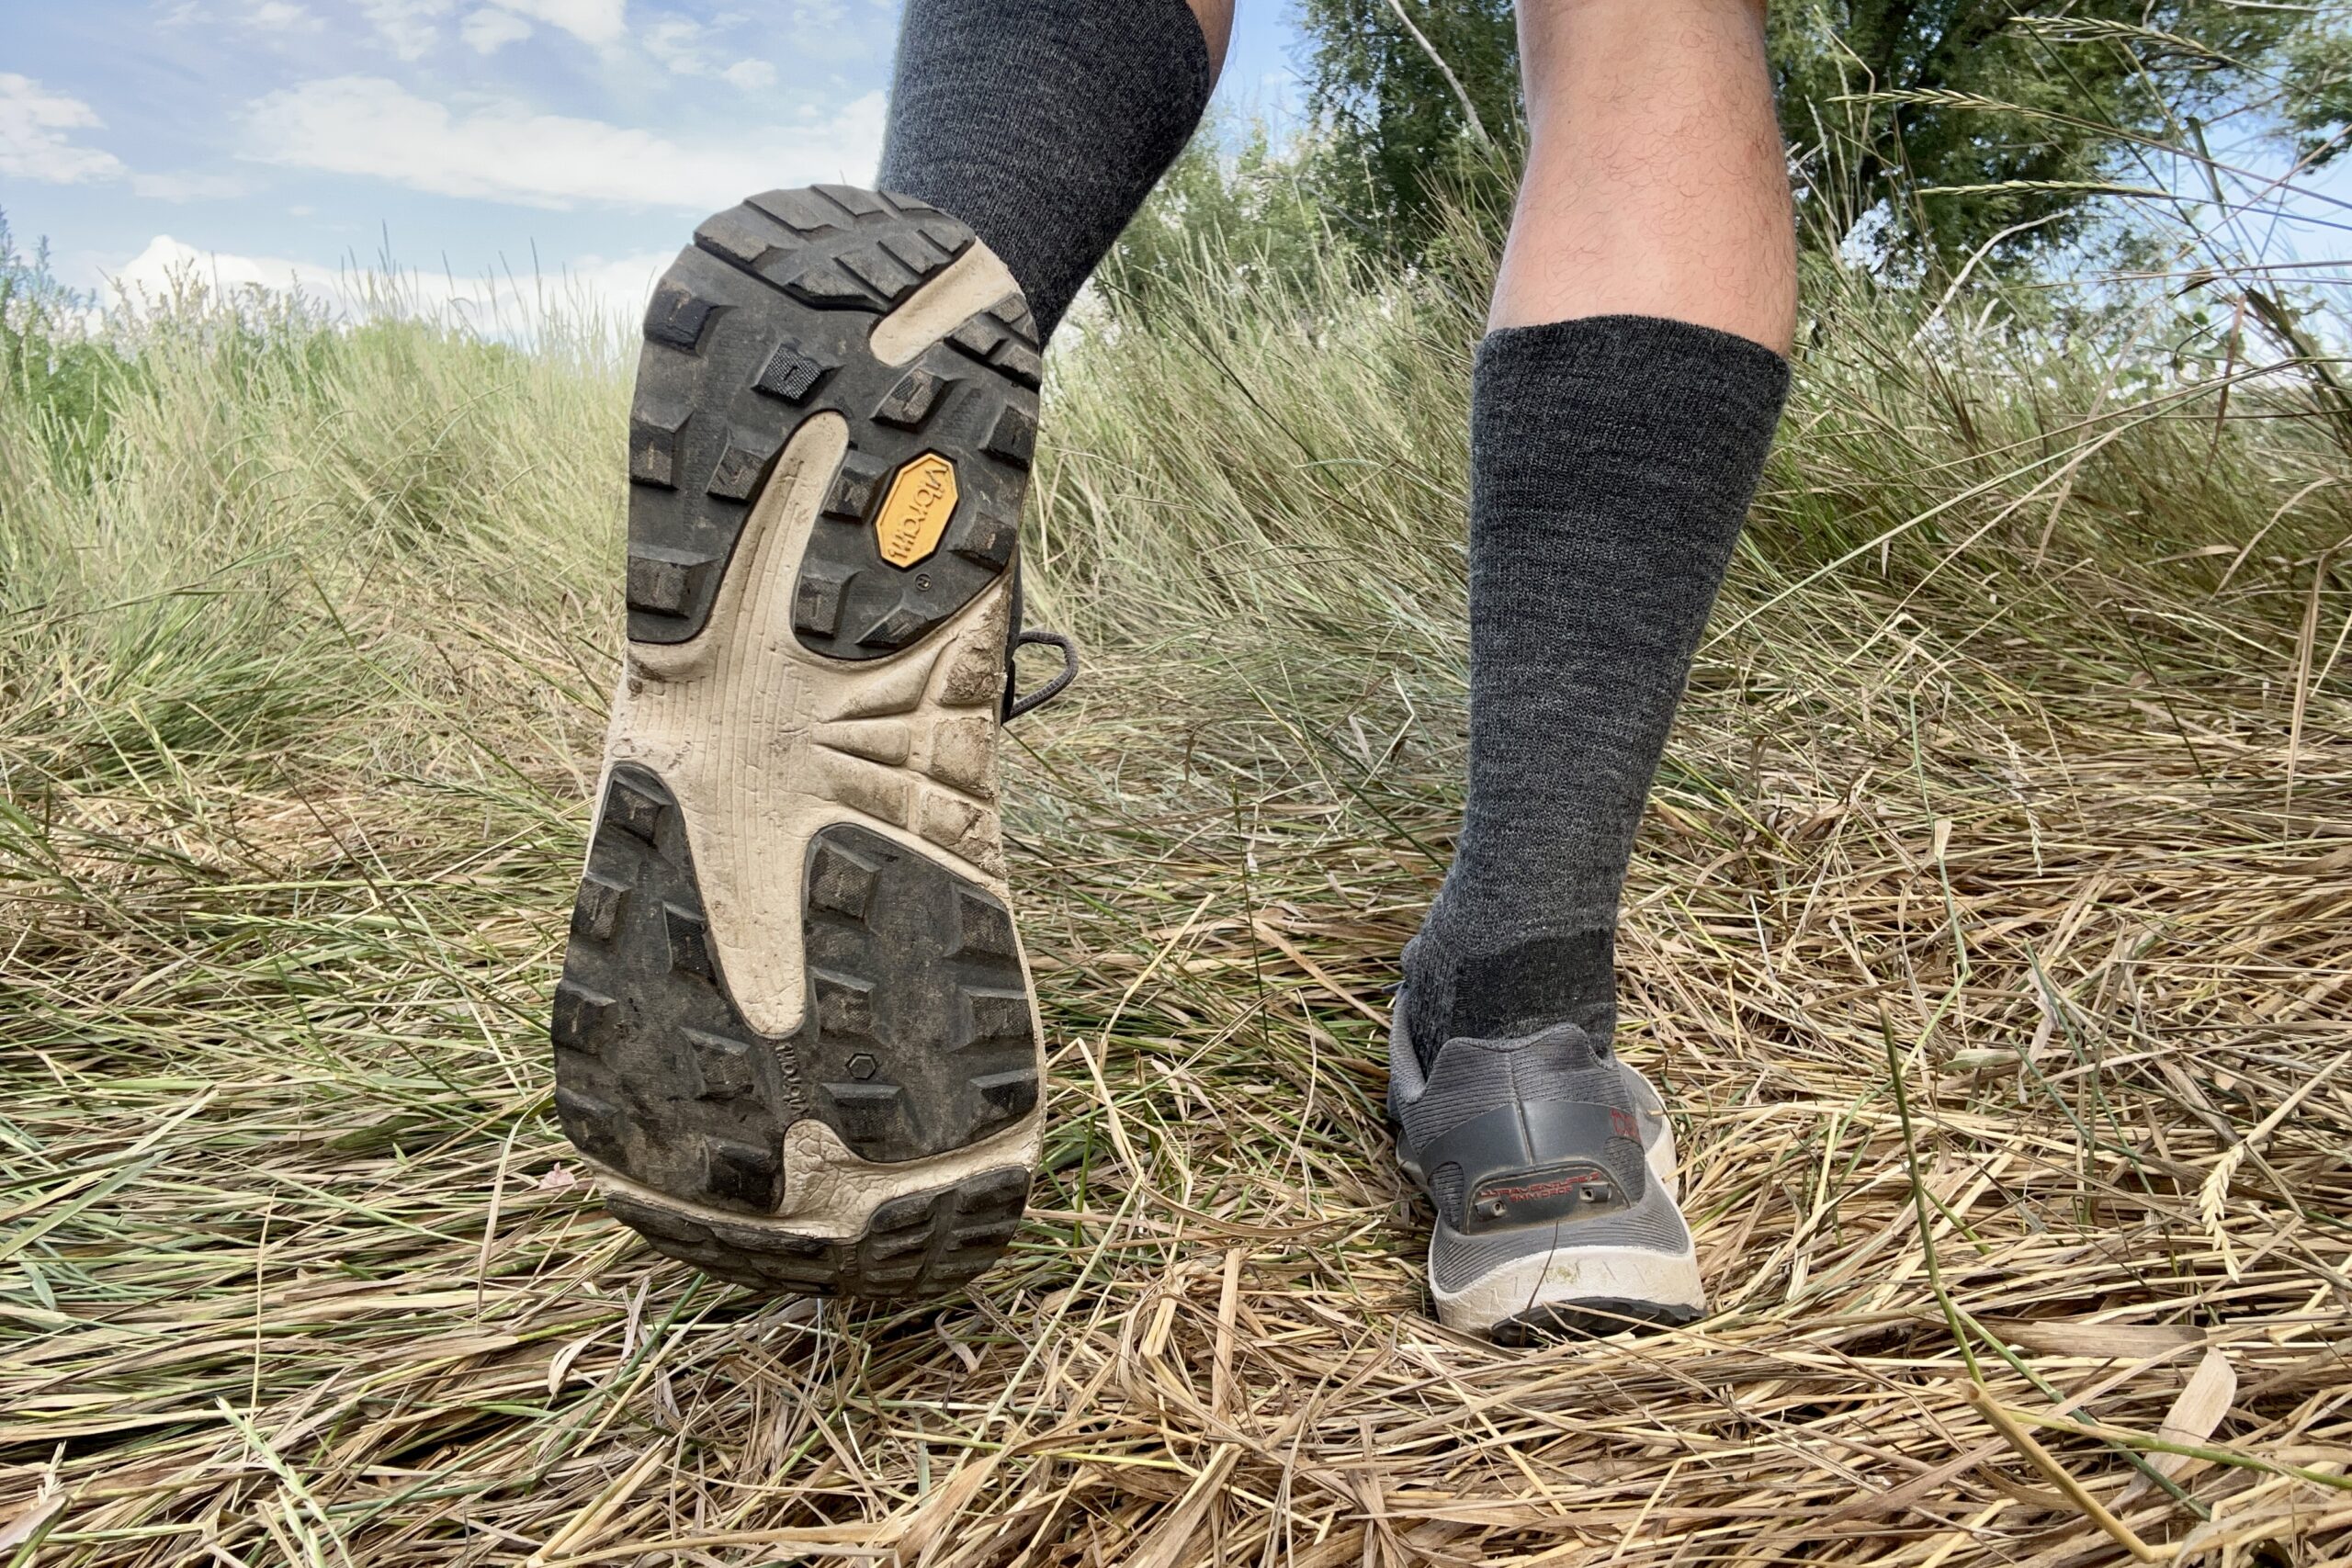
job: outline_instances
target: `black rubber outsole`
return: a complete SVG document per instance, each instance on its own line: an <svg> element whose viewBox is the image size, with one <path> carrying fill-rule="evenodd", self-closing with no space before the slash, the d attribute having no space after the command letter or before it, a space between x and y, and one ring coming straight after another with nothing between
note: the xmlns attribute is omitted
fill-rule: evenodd
<svg viewBox="0 0 2352 1568"><path fill-rule="evenodd" d="M770 1038L751 1028L729 988L677 797L654 770L626 761L610 770L551 1017L559 1120L582 1155L616 1174L606 1206L661 1250L729 1280L790 1292L900 1297L955 1291L989 1266L1020 1224L1030 1174L1017 1164L928 1176L923 1164L1013 1128L1039 1100L1035 1018L1010 912L997 896L937 859L850 818L818 829L801 868L805 1017L794 1034ZM900 367L882 364L867 343L877 323L974 244L962 224L921 204L840 186L766 193L705 222L660 283L649 312L632 413L628 604L631 642L675 645L706 629L752 507L794 430L827 412L846 420L850 443L797 565L793 634L811 652L853 664L919 645L1011 570L1034 433L1039 366L1031 319L1017 293L980 311ZM794 1230L784 1156L787 1129L813 1117L860 1161L908 1167L854 1237Z"/></svg>
<svg viewBox="0 0 2352 1568"><path fill-rule="evenodd" d="M653 1247L717 1278L764 1292L891 1300L934 1296L964 1288L994 1264L1021 1226L1031 1178L1025 1168L1012 1166L989 1170L954 1184L889 1199L876 1209L865 1233L850 1240L826 1239L686 1211L623 1191L606 1192L607 1210L641 1234Z"/></svg>
<svg viewBox="0 0 2352 1568"><path fill-rule="evenodd" d="M658 645L690 640L705 626L750 511L789 434L814 414L837 411L850 421L852 439L800 567L794 608L795 635L809 649L851 661L886 657L918 641L1007 570L1015 549L1020 505L1034 449L1041 364L1031 315L1016 292L972 317L902 367L881 364L866 344L876 322L974 243L963 224L917 202L840 186L766 193L707 220L661 280L645 321L629 438L628 637ZM953 521L911 564L886 559L874 516L910 462L933 451L955 457Z"/></svg>
<svg viewBox="0 0 2352 1568"><path fill-rule="evenodd" d="M1643 1332L1686 1325L1703 1315L1696 1310L1657 1303L1604 1299L1542 1307L1501 1320L1489 1331L1488 1337L1496 1344L1509 1348L1526 1348L1566 1337L1597 1337L1631 1331Z"/></svg>

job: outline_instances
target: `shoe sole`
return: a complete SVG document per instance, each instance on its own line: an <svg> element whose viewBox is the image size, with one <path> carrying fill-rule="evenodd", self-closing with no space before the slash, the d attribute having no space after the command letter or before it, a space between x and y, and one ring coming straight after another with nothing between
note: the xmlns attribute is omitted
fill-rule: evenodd
<svg viewBox="0 0 2352 1568"><path fill-rule="evenodd" d="M1662 1101L1645 1078L1629 1069L1640 1117L1657 1126L1657 1136L1645 1139L1645 1164L1674 1209L1686 1243L1679 1252L1628 1246L1564 1245L1504 1265L1452 1292L1436 1284L1438 1236L1432 1235L1430 1265L1432 1298L1441 1322L1461 1332L1483 1336L1502 1346L1522 1347L1567 1335L1600 1336L1638 1327L1679 1326L1703 1316L1706 1300L1695 1254L1679 1211L1678 1150L1675 1135Z"/></svg>
<svg viewBox="0 0 2352 1568"><path fill-rule="evenodd" d="M1028 310L1004 265L954 219L913 201L839 186L759 195L707 220L661 280L649 310L630 415L627 661L614 705L591 842L551 1021L560 1123L598 1175L608 1209L661 1250L727 1280L792 1292L907 1298L957 1290L996 1261L1019 1226L1041 1143L1042 1031L1003 877L996 752L1017 528L1035 430L1039 356Z"/></svg>

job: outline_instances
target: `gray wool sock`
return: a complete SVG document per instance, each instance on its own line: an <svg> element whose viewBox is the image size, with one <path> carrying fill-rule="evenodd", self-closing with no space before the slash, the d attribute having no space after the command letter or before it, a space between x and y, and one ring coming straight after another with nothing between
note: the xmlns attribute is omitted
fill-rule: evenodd
<svg viewBox="0 0 2352 1568"><path fill-rule="evenodd" d="M1405 957L1404 1009L1409 1037L1424 1063L1449 1039L1510 1037L1571 1021L1605 1041L1614 1023L1613 940L1620 896L1645 798L1778 420L1790 376L1785 360L1749 340L1687 323L1638 316L1606 316L1490 332L1476 353L1471 414L1469 778L1464 822L1444 885Z"/></svg>
<svg viewBox="0 0 2352 1568"><path fill-rule="evenodd" d="M1196 129L1209 98L1212 73L1202 29L1185 0L908 0L900 32L877 188L919 198L963 220L1004 261L1023 288L1042 337L1051 334L1083 283Z"/></svg>

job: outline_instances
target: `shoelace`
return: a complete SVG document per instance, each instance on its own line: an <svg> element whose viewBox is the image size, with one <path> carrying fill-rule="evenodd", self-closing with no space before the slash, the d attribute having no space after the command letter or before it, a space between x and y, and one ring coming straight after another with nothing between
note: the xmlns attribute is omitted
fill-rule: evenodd
<svg viewBox="0 0 2352 1568"><path fill-rule="evenodd" d="M1080 662L1074 643L1068 636L1056 632L1024 627L1013 638L1009 651L1007 684L1002 717L1007 722L1034 711L1058 697L1069 687L1080 672ZM1018 669L1012 656L1025 646L1052 646L1061 650L1064 668L1037 691L1022 696L1017 690Z"/></svg>

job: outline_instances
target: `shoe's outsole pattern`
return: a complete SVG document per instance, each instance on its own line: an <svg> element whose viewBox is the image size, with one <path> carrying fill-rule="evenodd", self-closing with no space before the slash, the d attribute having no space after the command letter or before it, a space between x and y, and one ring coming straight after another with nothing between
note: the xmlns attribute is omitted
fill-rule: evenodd
<svg viewBox="0 0 2352 1568"><path fill-rule="evenodd" d="M812 1005L792 1049L801 1077L815 1089L815 1111L860 1158L878 1162L910 1160L962 1147L997 1133L1034 1110L1040 1097L1029 998L1008 909L987 892L864 827L839 825L822 829L812 841L807 873L804 936Z"/></svg>
<svg viewBox="0 0 2352 1568"><path fill-rule="evenodd" d="M571 923L571 937L553 1009L558 1114L567 1134L582 1152L641 1184L678 1198L754 1215L773 1212L782 1195L781 1144L786 1126L812 1109L791 1056L743 1025L719 975L682 812L665 784L646 768L623 763L612 770Z"/></svg>
<svg viewBox="0 0 2352 1568"><path fill-rule="evenodd" d="M706 220L661 281L646 318L629 435L628 637L640 643L671 644L691 640L706 624L752 504L792 429L828 409L846 416L854 434L802 559L794 604L795 635L810 650L850 661L880 659L917 642L1008 570L1016 544L1020 504L1035 446L1041 362L1032 318L1016 292L901 365L884 364L867 346L875 323L973 245L970 231L952 218L906 199L833 186L763 194ZM912 560L887 560L876 523L896 477L924 453L953 454L954 521Z"/></svg>
<svg viewBox="0 0 2352 1568"><path fill-rule="evenodd" d="M1595 1299L1540 1307L1502 1320L1487 1332L1494 1343L1509 1348L1527 1348L1566 1337L1600 1337L1627 1331L1679 1326L1697 1321L1703 1314L1699 1309L1638 1300Z"/></svg>
<svg viewBox="0 0 2352 1568"><path fill-rule="evenodd" d="M1034 433L1039 362L1027 309L1000 264L954 219L899 197L826 186L759 196L707 221L661 281L647 316L629 446L628 673L551 1021L560 1121L575 1145L604 1171L606 1206L660 1249L720 1278L771 1291L888 1297L933 1295L967 1284L1003 1251L1021 1223L1035 1154L1042 1060L1028 978L1003 892L995 815L995 710L1003 688L1003 606ZM797 434L837 415L847 434L839 466L807 473ZM797 949L744 942L797 913ZM714 910L747 909L751 925L715 924ZM908 507L891 492L931 487Z"/></svg>
<svg viewBox="0 0 2352 1568"><path fill-rule="evenodd" d="M733 1002L712 944L682 815L665 784L646 768L626 763L614 768L576 904L551 1029L557 1050L559 1118L577 1147L642 1185L687 1201L753 1215L772 1213L782 1197L779 1147L791 1122L813 1114L865 1161L904 1162L963 1147L1000 1132L1036 1107L1039 1092L1030 1002L1008 909L984 889L869 829L847 822L824 828L810 840L804 876L803 938L810 1002L797 1035L774 1041L751 1029Z"/></svg>
<svg viewBox="0 0 2352 1568"><path fill-rule="evenodd" d="M660 1251L730 1282L771 1292L892 1299L943 1294L967 1286L998 1259L1022 1223L1030 1180L1029 1171L1016 1165L986 1171L956 1183L889 1200L876 1209L864 1235L842 1241L797 1234L779 1225L731 1221L617 1191L606 1194L607 1207Z"/></svg>

